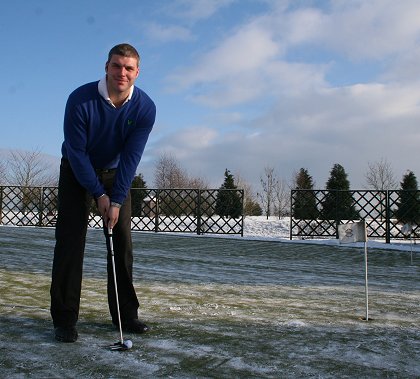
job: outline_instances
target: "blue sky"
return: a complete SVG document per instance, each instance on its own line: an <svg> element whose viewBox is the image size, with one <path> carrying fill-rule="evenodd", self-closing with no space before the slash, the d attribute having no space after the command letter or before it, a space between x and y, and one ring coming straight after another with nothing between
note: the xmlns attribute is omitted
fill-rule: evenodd
<svg viewBox="0 0 420 379"><path fill-rule="evenodd" d="M102 78L108 50L117 43L128 42L137 47L142 57L141 72L137 84L155 100L158 111L156 124L138 171L144 174L149 187L153 187L153 165L162 154L172 154L191 176L206 178L211 186L218 187L222 182L225 168L249 183L258 191L260 178L266 167L273 167L279 177L287 181L302 167L307 168L319 188L323 188L333 165L340 162L346 170L353 188L363 188L368 164L385 159L390 163L398 181L409 168L420 178L420 64L420 2L416 0L338 0L334 1L266 0L128 0L122 3L104 1L16 0L2 5L0 15L1 60L2 84L0 89L1 131L0 149L40 150L47 154L60 157L63 111L69 93L81 84Z"/></svg>

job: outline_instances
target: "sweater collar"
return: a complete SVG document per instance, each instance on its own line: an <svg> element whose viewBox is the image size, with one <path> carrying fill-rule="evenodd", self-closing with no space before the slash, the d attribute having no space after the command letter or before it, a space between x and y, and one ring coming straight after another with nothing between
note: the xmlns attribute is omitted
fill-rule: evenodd
<svg viewBox="0 0 420 379"><path fill-rule="evenodd" d="M107 89L106 78L106 74L98 83L98 89L99 93L109 104L115 108L116 108L109 96L109 94ZM126 104L127 102L131 100L134 90L134 86L131 86L130 91L128 96L122 105Z"/></svg>

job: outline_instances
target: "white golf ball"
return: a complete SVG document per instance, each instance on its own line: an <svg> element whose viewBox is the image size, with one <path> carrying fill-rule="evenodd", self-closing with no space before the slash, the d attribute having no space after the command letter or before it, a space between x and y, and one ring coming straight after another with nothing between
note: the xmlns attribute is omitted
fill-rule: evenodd
<svg viewBox="0 0 420 379"><path fill-rule="evenodd" d="M125 345L127 349L131 349L133 345L133 344L131 340L126 340L124 341L124 345Z"/></svg>

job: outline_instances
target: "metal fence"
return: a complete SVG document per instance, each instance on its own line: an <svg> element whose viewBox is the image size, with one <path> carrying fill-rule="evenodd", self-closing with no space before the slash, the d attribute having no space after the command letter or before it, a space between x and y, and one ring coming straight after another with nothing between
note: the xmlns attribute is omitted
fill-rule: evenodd
<svg viewBox="0 0 420 379"><path fill-rule="evenodd" d="M243 237L243 204L244 194L243 190L213 189L200 190L196 189L137 189L131 188L132 204L132 231L175 232L206 234L239 234ZM56 222L58 187L34 187L0 186L0 224L6 225L54 227ZM101 219L93 202L89 218L89 227L98 228L102 227ZM228 199L234 199L237 206L236 215L232 217L231 203Z"/></svg>
<svg viewBox="0 0 420 379"><path fill-rule="evenodd" d="M365 220L367 227L367 233L369 238L385 239L385 243L390 243L391 239L405 239L407 235L404 230L404 225L409 222L411 235L417 237L420 233L420 214L418 214L420 207L420 191L386 190L382 191L366 190L337 191L331 190L291 190L290 238L338 238L338 225L358 220ZM346 214L342 206L343 202L347 204L347 209L351 209L352 218L342 217ZM327 217L325 210L326 204L332 202L333 206Z"/></svg>

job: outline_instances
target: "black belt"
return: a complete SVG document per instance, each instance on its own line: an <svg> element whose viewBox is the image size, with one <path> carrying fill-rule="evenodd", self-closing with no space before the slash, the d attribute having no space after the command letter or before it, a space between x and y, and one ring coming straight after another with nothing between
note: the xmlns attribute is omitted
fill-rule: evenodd
<svg viewBox="0 0 420 379"><path fill-rule="evenodd" d="M103 174L112 173L116 171L116 168L112 168L108 169L95 169L96 174L99 175ZM65 167L67 168L71 168L70 164L67 158L62 158L61 160L61 164Z"/></svg>

